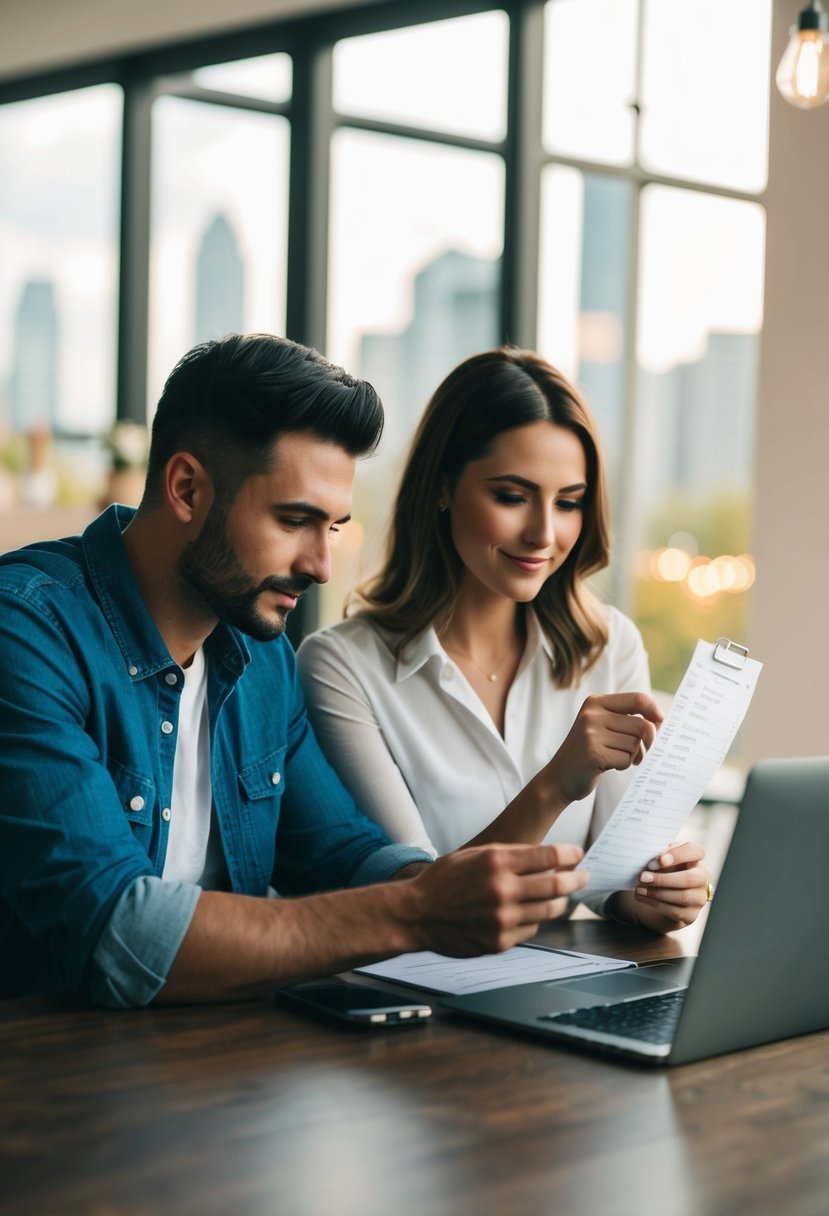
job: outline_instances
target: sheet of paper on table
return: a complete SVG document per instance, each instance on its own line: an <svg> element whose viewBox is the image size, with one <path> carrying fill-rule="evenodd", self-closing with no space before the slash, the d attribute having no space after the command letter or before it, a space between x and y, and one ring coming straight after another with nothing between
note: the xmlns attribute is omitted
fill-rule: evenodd
<svg viewBox="0 0 829 1216"><path fill-rule="evenodd" d="M578 866L589 873L589 883L572 897L576 900L635 887L640 872L676 838L685 822L725 758L748 709L762 665L749 657L744 649L725 642L712 643L700 640L656 739L613 814Z"/></svg>
<svg viewBox="0 0 829 1216"><path fill-rule="evenodd" d="M502 953L469 958L454 958L427 951L404 954L385 961L355 969L360 973L438 993L459 995L526 983L561 979L636 966L634 962L578 952L563 951L530 945L520 945Z"/></svg>

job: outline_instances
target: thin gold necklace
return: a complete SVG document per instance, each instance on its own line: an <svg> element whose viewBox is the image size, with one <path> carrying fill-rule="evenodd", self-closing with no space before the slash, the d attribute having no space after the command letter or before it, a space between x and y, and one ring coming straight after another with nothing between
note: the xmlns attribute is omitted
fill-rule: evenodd
<svg viewBox="0 0 829 1216"><path fill-rule="evenodd" d="M498 676L498 672L512 651L512 645L507 651L497 665L492 671L487 671L469 654L443 641L444 648L461 657L466 659L474 664L486 679L488 682L493 683L497 682Z"/></svg>

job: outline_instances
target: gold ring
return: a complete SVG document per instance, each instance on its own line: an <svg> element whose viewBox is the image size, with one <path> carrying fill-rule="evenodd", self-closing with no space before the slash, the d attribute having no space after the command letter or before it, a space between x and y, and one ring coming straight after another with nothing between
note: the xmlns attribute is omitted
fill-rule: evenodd
<svg viewBox="0 0 829 1216"><path fill-rule="evenodd" d="M711 881L708 881L706 887L706 902L710 902L713 898L715 890L715 888Z"/></svg>

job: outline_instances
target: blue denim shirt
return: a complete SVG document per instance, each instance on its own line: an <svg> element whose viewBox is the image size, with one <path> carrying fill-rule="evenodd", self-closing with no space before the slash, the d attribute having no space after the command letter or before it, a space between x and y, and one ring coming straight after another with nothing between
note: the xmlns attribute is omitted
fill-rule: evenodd
<svg viewBox="0 0 829 1216"><path fill-rule="evenodd" d="M69 989L114 1006L145 1005L161 988L195 909L199 887L161 880L168 838L182 671L172 659L138 590L120 535L133 513L126 507L110 507L79 536L32 546L0 557L0 996ZM213 800L232 891L265 897L271 885L283 895L299 895L385 879L411 861L429 859L419 850L391 844L380 828L361 814L323 756L307 720L292 647L284 637L265 643L243 638L237 630L220 624L206 642Z"/></svg>

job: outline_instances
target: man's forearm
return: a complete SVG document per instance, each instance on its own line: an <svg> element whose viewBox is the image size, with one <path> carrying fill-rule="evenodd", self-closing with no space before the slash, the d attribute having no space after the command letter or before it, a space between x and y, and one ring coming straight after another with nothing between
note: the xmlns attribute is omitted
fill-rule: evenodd
<svg viewBox="0 0 829 1216"><path fill-rule="evenodd" d="M434 863L431 861L417 861L404 866L391 876L392 881L413 878Z"/></svg>
<svg viewBox="0 0 829 1216"><path fill-rule="evenodd" d="M464 849L443 856L406 877L420 862L404 868L398 881L290 900L267 900L216 892L203 892L157 1002L186 1002L231 999L257 995L284 983L343 970L405 952L429 949L460 957L503 951L535 934L540 923L562 914L572 893L584 885L587 876L572 869L582 856L580 847L564 844L547 846L506 845Z"/></svg>
<svg viewBox="0 0 829 1216"><path fill-rule="evenodd" d="M294 899L263 899L219 892L203 891L188 929L156 1003L179 1003L230 1000L261 994L281 984L318 975L329 974L417 948L413 900L402 884L391 883ZM422 863L416 863L405 870L416 873Z"/></svg>

